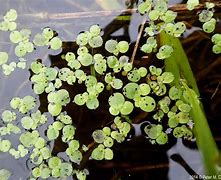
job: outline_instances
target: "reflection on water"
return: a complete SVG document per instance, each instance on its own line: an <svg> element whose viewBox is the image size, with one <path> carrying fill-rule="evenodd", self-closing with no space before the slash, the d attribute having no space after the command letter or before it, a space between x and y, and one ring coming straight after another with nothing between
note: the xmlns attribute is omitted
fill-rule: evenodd
<svg viewBox="0 0 221 180"><path fill-rule="evenodd" d="M39 32L41 27L49 26L58 32L63 41L71 41L76 38L77 34L81 31L88 29L89 26L95 23L106 29L105 32L108 32L110 37L121 37L130 39L131 43L135 43L138 33L137 27L141 24L142 18L135 13L132 15L130 23L125 21L125 26L119 25L117 22L113 21L114 17L120 14L119 11L114 11L110 13L102 12L96 16L93 17L93 13L90 15L89 11L103 11L99 5L93 0L67 0L63 1L57 0L46 0L42 1L30 0L7 0L9 1L0 0L0 18L8 8L15 8L19 14L19 28L32 28L33 33ZM139 175L140 172L142 174L147 173L146 177L154 179L155 176L171 180L184 180L189 179L189 175L181 165L170 158L173 154L180 154L189 166L197 173L202 174L200 155L197 151L188 148L179 140L170 146L169 150L162 148L162 150L153 147L147 146L140 149L136 149L139 143L149 142L142 139L130 149L131 146L125 145L125 154L135 153L134 158L140 158L139 161L149 161L159 163L166 163L164 168L156 168L155 173L153 169L145 169L142 171L138 171L138 174L127 174L126 179L132 179L135 177L144 177L143 175ZM9 78L1 74L0 77L0 94L1 100L0 109L1 111L9 106L9 102L12 97L17 96L34 95L33 93L31 84L28 80L30 76L29 72L20 70L16 70ZM9 155L4 153L0 153L0 169L4 168L9 169L12 173L11 179L14 180L21 178L21 180L26 179L30 174L27 157L16 161ZM9 45L8 33L2 32L0 35L0 49L11 52L10 56L12 59L16 58L13 54L13 46ZM29 63L34 59L41 58L46 65L50 65L50 58L45 55L53 53L49 50L45 50L39 49L30 57L28 57ZM141 133L139 125L135 125L135 136L138 138ZM127 157L123 157L120 151L115 154L120 157L119 159L126 162ZM106 172L105 167L100 166L100 170L93 172L93 168L91 168L92 175L98 171ZM88 13L83 17L77 16L77 12L83 12L85 11ZM124 0L119 0L119 2L123 8L124 6ZM61 16L51 16L56 14ZM162 172L163 172L161 176L157 176ZM63 20L62 16L67 17ZM147 157L142 159L143 155ZM111 26L108 25L112 22ZM125 37L125 33L128 35ZM107 173L111 173L108 170ZM17 142L12 141L16 144Z"/></svg>
<svg viewBox="0 0 221 180"><path fill-rule="evenodd" d="M167 152L168 157L170 157L174 154L179 154L185 161L196 173L201 175L205 173L204 172L202 168L202 164L200 155L198 151L193 149L188 148L185 146L183 144L181 140L178 140L176 144L170 149ZM183 167L176 162L170 158L169 161L170 166L168 176L170 180L175 180L180 179L184 180L186 179L190 179L190 175L185 171Z"/></svg>

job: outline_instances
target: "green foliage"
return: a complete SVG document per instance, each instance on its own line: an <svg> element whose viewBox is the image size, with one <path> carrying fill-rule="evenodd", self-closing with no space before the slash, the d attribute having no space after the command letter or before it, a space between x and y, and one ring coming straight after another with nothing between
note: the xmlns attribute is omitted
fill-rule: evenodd
<svg viewBox="0 0 221 180"><path fill-rule="evenodd" d="M2 180L9 180L10 176L11 176L11 172L9 170L5 169L1 169L0 172L0 176Z"/></svg>
<svg viewBox="0 0 221 180"><path fill-rule="evenodd" d="M8 140L0 140L0 152L8 152L11 146L11 142Z"/></svg>
<svg viewBox="0 0 221 180"><path fill-rule="evenodd" d="M7 63L8 59L8 54L5 52L0 52L0 65L2 65L6 63Z"/></svg>
<svg viewBox="0 0 221 180"><path fill-rule="evenodd" d="M34 109L34 108L36 105L36 101L34 97L30 96L24 96L26 97L22 98L17 97L13 98L10 102L11 107L14 109L18 109L20 113L23 113L24 114L33 109Z"/></svg>
<svg viewBox="0 0 221 180"><path fill-rule="evenodd" d="M16 29L17 28L17 24L15 22L17 18L17 11L15 9L11 9L9 10L8 10L4 16L4 21L0 22L0 30L3 31L12 31Z"/></svg>
<svg viewBox="0 0 221 180"><path fill-rule="evenodd" d="M171 56L173 51L173 48L172 47L168 45L163 45L165 46L160 47L159 51L156 55L158 59L165 59Z"/></svg>
<svg viewBox="0 0 221 180"><path fill-rule="evenodd" d="M211 37L213 38L211 39L214 44L213 49L212 47L212 51L216 54L220 54L221 52L221 34L215 34Z"/></svg>
<svg viewBox="0 0 221 180"><path fill-rule="evenodd" d="M187 9L189 10L193 10L198 4L199 6L199 0L188 0L187 3Z"/></svg>
<svg viewBox="0 0 221 180"><path fill-rule="evenodd" d="M4 16L4 21L0 22L0 31L10 31L9 38L11 42L15 44L14 53L18 58L18 62L8 62L10 58L7 52L0 52L0 65L5 75L10 75L17 68L23 69L30 68L32 74L30 80L33 85L33 90L36 95L47 94L49 116L54 117L54 122L48 125L48 117L39 110L32 111L36 106L36 98L31 96L15 97L10 101L11 110L4 110L1 116L4 126L0 127L0 133L1 137L12 134L19 134L19 145L15 148L8 139L0 139L0 151L7 152L17 159L24 157L30 153L30 160L35 166L32 170L33 179L39 178L46 179L50 177L57 178L63 178L74 175L80 180L84 180L88 174L87 169L79 170L77 165L81 165L86 151L90 153L90 157L95 160L112 160L114 156L113 148L115 143L122 143L127 139L131 130L133 113L137 109L150 114L155 122L145 126L144 132L151 144L165 145L169 140L169 133L176 138L193 139L192 127L188 124L192 123L192 118L196 116L193 112L197 112L205 119L198 107L197 87L193 75L186 73L191 71L186 61L178 61L184 57L179 42L168 37L179 37L186 32L186 25L182 22L174 22L178 14L168 9L167 1L162 0L155 1L147 0L138 2L138 12L150 20L145 29L146 42L140 46L141 51L147 54L154 53L158 60L164 60L166 67L162 68L151 65L144 67L138 67L131 62L128 56L130 47L129 41L111 39L104 41L101 27L97 25L92 25L89 30L79 33L76 39L78 49L61 55L61 61L65 61L66 66L61 68L48 67L39 60L32 62L29 68L25 57L39 47L45 46L52 50L61 50L63 42L54 30L49 27L43 28L41 33L36 33L31 41L31 30L27 29L18 30L16 25L17 13L14 9L10 9ZM76 128L72 119L63 108L71 103L81 106L85 105L90 110L97 110L101 104L99 100L102 93L108 94L109 113L113 116L113 123L109 126L94 130L92 134L95 145L89 152L89 146L83 145L75 138ZM206 3L206 8L199 13L199 21L203 23L202 29L207 33L211 33L215 30L216 20L213 16L214 3ZM67 144L66 153L68 160L53 155L48 146L49 142L60 139ZM216 33L212 36L213 52L217 54L221 53L221 35ZM77 95L65 88L64 84L74 86L78 84L83 87ZM185 84L179 82L181 71L185 74L184 78L192 85L196 93ZM187 9L192 10L199 4L198 0L187 0ZM47 128L45 133L46 137L41 136L39 127L46 124ZM3 178L8 176L6 171L0 170ZM16 110L22 115L21 119L16 118ZM160 33L160 42L155 36ZM175 63L170 61L176 56ZM102 46L106 52L101 52Z"/></svg>
<svg viewBox="0 0 221 180"><path fill-rule="evenodd" d="M142 45L141 50L142 51L146 53L151 53L151 52L156 50L157 46L157 40L153 37L149 37L144 45Z"/></svg>

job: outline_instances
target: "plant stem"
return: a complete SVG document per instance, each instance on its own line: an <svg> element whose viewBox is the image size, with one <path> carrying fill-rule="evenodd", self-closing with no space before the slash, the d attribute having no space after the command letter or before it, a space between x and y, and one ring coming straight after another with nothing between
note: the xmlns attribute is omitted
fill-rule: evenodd
<svg viewBox="0 0 221 180"><path fill-rule="evenodd" d="M93 65L90 66L91 75L95 77L96 77L96 73Z"/></svg>
<svg viewBox="0 0 221 180"><path fill-rule="evenodd" d="M211 132L204 112L203 111L201 107L198 99L194 91L193 91L184 83L182 84L188 94L189 98L189 102L192 107L190 114L194 121L194 133L196 138L197 144L198 147L202 154L205 168L206 169L206 173L211 176L221 174L218 171L219 153L218 149Z"/></svg>
<svg viewBox="0 0 221 180"><path fill-rule="evenodd" d="M133 64L135 57L139 44L142 34L144 30L144 28L146 21L147 16L145 15L142 22L139 32L136 42L136 44L135 44L133 52L131 57L130 62Z"/></svg>
<svg viewBox="0 0 221 180"><path fill-rule="evenodd" d="M219 152L214 139L210 130L203 108L202 103L200 103L198 98L200 94L198 89L197 84L187 58L186 54L183 49L179 39L171 36L162 31L160 34L160 44L163 45L167 44L174 48L174 52L169 58L165 59L165 67L166 71L170 71L174 74L175 78L173 85L181 86L184 88L189 97L188 103L190 104L192 108L190 114L193 119L194 123L194 134L196 138L197 145L202 154L206 172L209 175L217 175L218 173L217 167L218 167ZM185 78L187 84L180 80ZM188 88L192 86L192 89ZM180 81L182 84L180 85Z"/></svg>
<svg viewBox="0 0 221 180"><path fill-rule="evenodd" d="M199 97L199 92L196 81L190 66L189 63L188 59L185 52L184 51L180 42L179 39L169 35L164 31L161 31L160 36L160 44L163 45L167 45L165 44L172 46L174 50L172 56L168 57L170 58L165 59L165 70L168 71L172 72L176 78L175 79L174 83L177 85L179 84L179 80L182 79L186 79L187 83L188 81L188 86L190 86L197 94Z"/></svg>

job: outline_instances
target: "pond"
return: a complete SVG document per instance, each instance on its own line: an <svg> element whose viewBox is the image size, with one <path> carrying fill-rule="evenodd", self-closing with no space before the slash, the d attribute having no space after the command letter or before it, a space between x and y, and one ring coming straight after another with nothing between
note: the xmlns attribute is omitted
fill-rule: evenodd
<svg viewBox="0 0 221 180"><path fill-rule="evenodd" d="M87 30L92 24L98 24L103 30L103 36L105 40L110 39L126 40L130 42L130 47L128 55L131 55L135 44L139 35L139 28L144 18L137 13L133 0L118 0L111 3L107 0L41 0L37 1L31 0L0 0L0 20L2 20L6 11L10 9L16 9L18 13L18 18L17 23L18 29L26 28L30 28L33 34L41 32L42 28L49 27L56 31L63 42L63 49L56 51L46 48L37 48L34 52L26 57L28 66L36 59L41 59L44 64L49 67L57 67L61 68L65 65L60 62L61 54L71 51L76 51L76 43L73 43L79 33ZM110 161L103 161L85 160L82 166L90 171L87 179L142 179L147 180L151 179L186 180L197 174L201 175L205 174L202 159L196 145L195 139L191 140L176 139L172 138L166 145L152 145L147 138L142 135L144 127L148 122L148 117L146 113L134 114L133 127L125 142L114 145L114 159ZM191 27L192 23L190 19L186 19L190 27L182 39L182 42L188 56L202 96L201 96L212 132L219 147L220 144L220 131L221 123L217 121L221 118L220 108L221 98L221 92L219 86L221 79L220 70L221 60L219 56L203 53L208 50L211 44L198 28L198 24L194 24L195 27ZM27 95L31 95L37 98L37 106L34 110L38 109L49 117L48 123L38 129L42 137L47 138L45 134L49 124L53 123L55 120L47 111L47 95L45 94L38 96L33 92L33 85L30 79L33 74L31 71L23 70L18 68L9 76L5 76L1 71L0 76L0 95L1 99L0 108L0 113L9 107L10 100L14 97L23 97ZM88 110L84 107L76 107L76 105L68 105L65 109L72 118L77 129L76 133L76 137L81 143L86 145L91 144L93 147L93 140L91 135L95 129L101 128L111 123L110 116L105 110L107 105L101 100L102 107L94 112ZM34 167L30 160L28 155L17 160L7 153L0 152L0 169L8 169L12 174L9 180L23 180L28 179L31 174L31 169ZM9 32L0 32L0 51L4 51L9 52L10 62L18 59L14 53L14 45L10 43L8 36ZM67 159L64 152L67 147L57 139L55 142L50 142L50 146L54 155ZM139 59L135 64L142 64L141 59L145 60L146 56L139 49L134 60ZM73 88L66 83L63 87L74 93L80 92L81 87ZM6 137L11 140L13 146L17 146L19 143L17 135ZM168 1L171 6L182 2L178 0L174 1ZM21 114L17 114L17 119L22 118ZM220 32L220 21L217 32ZM66 179L75 179L71 177Z"/></svg>

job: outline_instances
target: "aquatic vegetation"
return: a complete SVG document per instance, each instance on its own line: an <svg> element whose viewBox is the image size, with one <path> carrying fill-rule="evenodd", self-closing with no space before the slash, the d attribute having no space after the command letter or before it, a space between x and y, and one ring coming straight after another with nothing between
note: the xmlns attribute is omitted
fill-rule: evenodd
<svg viewBox="0 0 221 180"><path fill-rule="evenodd" d="M150 20L144 30L146 41L139 48L146 54L152 53L159 62L165 64L165 68L152 65L148 67L141 67L134 65L127 53L131 47L130 43L124 40L119 41L112 39L105 41L102 36L102 28L98 25L93 25L86 31L79 33L76 39L78 50L66 52L61 55L60 61L66 63L65 67L48 67L37 58L28 66L26 62L26 55L33 52L41 46L56 51L61 50L63 45L62 40L52 28L46 27L39 33L32 35L30 28L18 30L16 24L17 14L16 10L12 9L5 13L4 20L0 24L0 30L9 32L9 38L11 43L15 44L14 53L18 58L18 62L9 62L10 58L7 52L0 52L0 64L5 75L10 75L16 67L31 71L31 81L33 85L33 91L37 97L28 96L11 98L10 107L2 112L1 117L3 125L0 129L0 151L7 152L16 159L28 156L34 165L30 179L34 180L39 178L46 179L50 177L58 178L75 175L80 180L86 179L89 171L78 167L83 161L86 153L90 153L90 159L97 160L112 160L114 156L114 147L116 143L121 143L126 141L132 128L131 115L137 110L150 114L150 124L145 125L143 134L151 144L164 145L170 141L170 136L190 140L194 138L193 130L191 123L197 122L195 113L203 114L198 101L198 89L190 69L183 71L184 75L181 77L181 71L189 67L187 60L181 66L179 60L168 61L179 55L176 53L183 48L172 43L171 37L176 39L184 34L187 28L184 22L175 22L177 13L169 10L167 2L163 0L155 1L147 0L138 2L138 12ZM86 106L90 111L95 111L100 108L101 101L106 101L112 120L111 124L95 129L91 135L94 145L92 149L90 145L83 145L75 136L77 129L70 115L63 109L69 105ZM202 28L206 33L212 33L216 26L216 20L213 16L213 3L206 3L206 10L202 10L199 15L199 21L203 23ZM65 151L67 159L52 154L49 143L59 139L68 146ZM46 94L48 103L47 107L48 113L42 112L36 108L38 101L37 95ZM217 54L221 53L221 34L214 34L211 39L214 44L212 51ZM16 148L5 136L13 133L19 135L19 144ZM73 87L80 85L84 88L76 95L69 89L63 88L64 83ZM188 0L187 9L192 10L200 3L195 0ZM44 136L38 131L43 124L47 126ZM4 177L10 176L6 170L0 170ZM53 117L54 121L48 123L48 116ZM104 94L108 96L105 100L100 98ZM92 51L102 47L103 51ZM157 40L158 35L161 41Z"/></svg>

